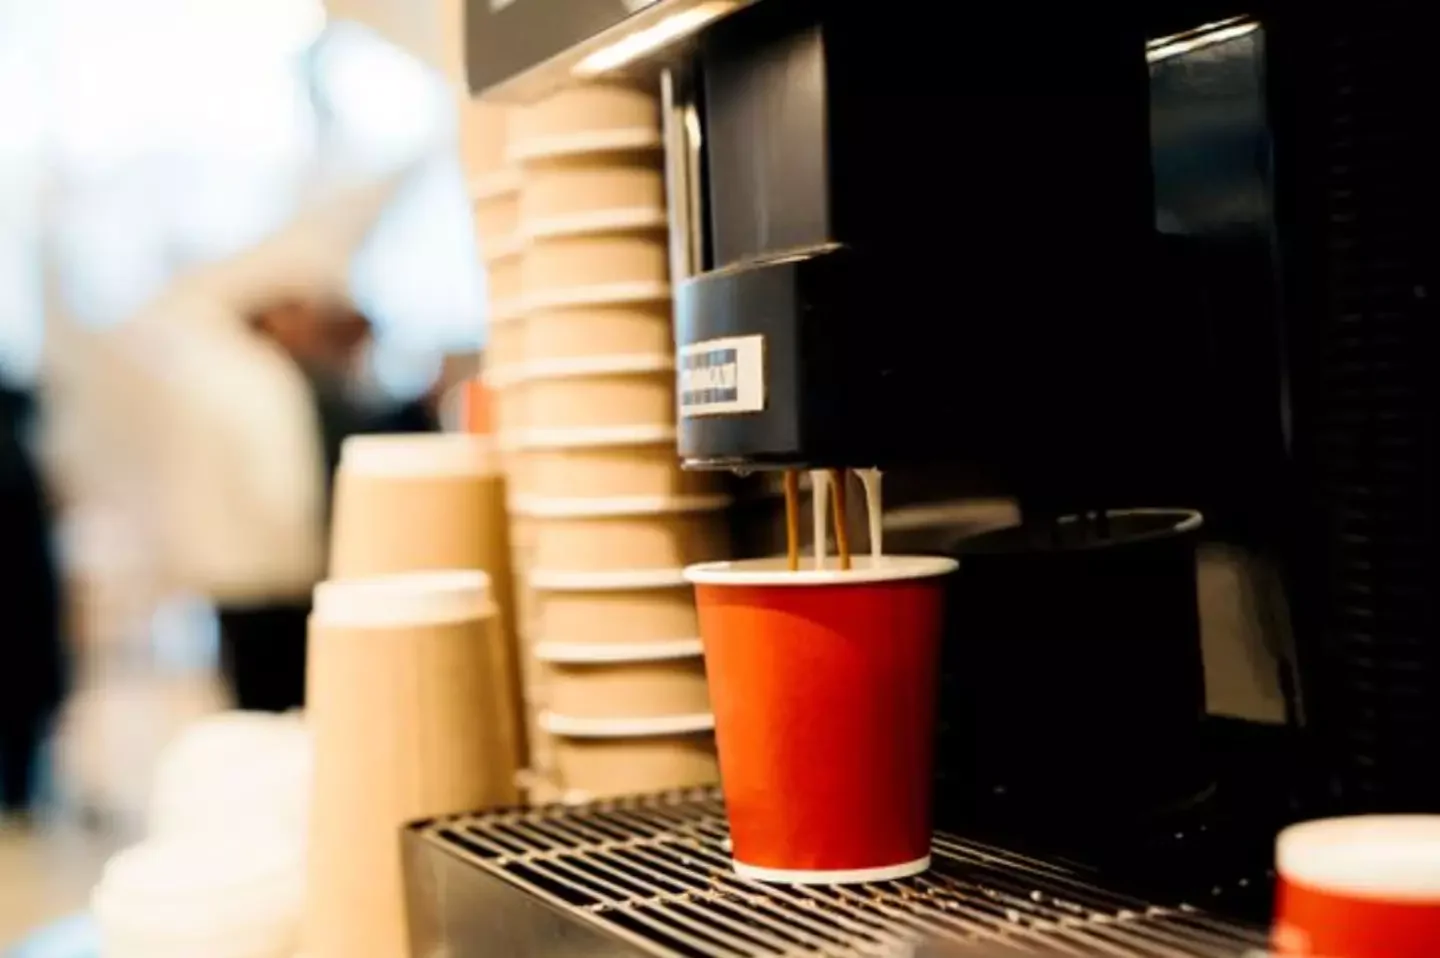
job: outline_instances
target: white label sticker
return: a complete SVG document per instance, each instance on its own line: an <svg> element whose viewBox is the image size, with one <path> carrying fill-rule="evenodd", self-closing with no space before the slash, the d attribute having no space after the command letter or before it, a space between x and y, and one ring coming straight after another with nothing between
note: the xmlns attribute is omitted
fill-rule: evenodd
<svg viewBox="0 0 1440 958"><path fill-rule="evenodd" d="M759 412L765 408L764 336L754 335L710 340L681 347L679 351L678 388L679 410L681 418Z"/></svg>

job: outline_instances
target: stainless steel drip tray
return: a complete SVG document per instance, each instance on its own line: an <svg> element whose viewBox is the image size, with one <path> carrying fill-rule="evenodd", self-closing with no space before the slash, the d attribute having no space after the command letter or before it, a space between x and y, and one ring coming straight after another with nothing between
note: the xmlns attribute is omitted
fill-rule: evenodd
<svg viewBox="0 0 1440 958"><path fill-rule="evenodd" d="M668 958L769 958L773 956L1085 955L1157 958L1231 958L1264 950L1265 934L1182 905L1153 904L1097 888L1084 872L946 834L936 835L932 871L912 879L855 886L768 886L739 878L730 870L724 808L717 792L702 791L568 807L547 807L450 818L413 826L405 837L413 941L416 958L543 958L661 956Z"/></svg>

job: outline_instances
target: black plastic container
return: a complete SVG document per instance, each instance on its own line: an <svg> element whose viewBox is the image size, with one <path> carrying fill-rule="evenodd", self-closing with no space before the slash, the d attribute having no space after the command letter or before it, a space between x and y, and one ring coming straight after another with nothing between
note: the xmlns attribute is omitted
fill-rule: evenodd
<svg viewBox="0 0 1440 958"><path fill-rule="evenodd" d="M1195 545L1202 516L1190 510L1126 510L1009 528L958 541L949 551L962 562L953 582L943 662L937 769L940 815L1026 821L1027 828L1072 833L1077 823L1101 825L1146 822L1194 805L1213 785L1204 752L1205 689L1196 588Z"/></svg>

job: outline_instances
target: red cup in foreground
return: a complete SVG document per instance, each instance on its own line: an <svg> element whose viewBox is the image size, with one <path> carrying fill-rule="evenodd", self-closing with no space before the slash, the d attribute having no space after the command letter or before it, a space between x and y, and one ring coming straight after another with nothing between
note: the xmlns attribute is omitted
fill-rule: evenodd
<svg viewBox="0 0 1440 958"><path fill-rule="evenodd" d="M1317 958L1433 958L1440 953L1440 816L1374 816L1318 820L1284 829L1277 841L1277 886L1273 949L1277 956L1313 956Z"/></svg>
<svg viewBox="0 0 1440 958"><path fill-rule="evenodd" d="M919 873L930 866L931 788L937 675L945 578L958 564L942 557L856 557L853 570L787 570L784 558L701 564L687 568L686 577L695 584L736 873L746 878L793 884L885 881Z"/></svg>

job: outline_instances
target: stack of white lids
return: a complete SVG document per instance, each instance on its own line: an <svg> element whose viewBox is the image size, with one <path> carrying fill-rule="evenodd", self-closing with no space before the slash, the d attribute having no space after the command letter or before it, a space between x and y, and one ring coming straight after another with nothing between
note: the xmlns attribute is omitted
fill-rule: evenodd
<svg viewBox="0 0 1440 958"><path fill-rule="evenodd" d="M304 868L293 842L248 835L212 835L151 839L117 855L107 866L91 902L107 958L292 958L298 948L304 896Z"/></svg>
<svg viewBox="0 0 1440 958"><path fill-rule="evenodd" d="M298 946L304 910L306 837L312 758L310 739L302 716L234 712L205 718L187 729L162 756L149 812L150 839L119 854L108 863L91 902L106 958L292 958Z"/></svg>
<svg viewBox="0 0 1440 958"><path fill-rule="evenodd" d="M308 813L312 759L310 739L300 714L276 715L263 713L229 712L203 719L186 730L167 750L160 761L150 807L149 826L153 837L179 837L215 831L231 833L274 832L303 848Z"/></svg>

